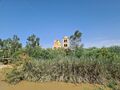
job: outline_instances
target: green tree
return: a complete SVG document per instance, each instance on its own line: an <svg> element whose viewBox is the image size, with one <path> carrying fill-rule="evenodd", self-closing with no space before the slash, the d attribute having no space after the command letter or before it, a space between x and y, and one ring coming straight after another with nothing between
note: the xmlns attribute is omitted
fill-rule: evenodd
<svg viewBox="0 0 120 90"><path fill-rule="evenodd" d="M33 48L40 45L39 43L40 39L33 34L34 35L29 36L27 39L27 47Z"/></svg>
<svg viewBox="0 0 120 90"><path fill-rule="evenodd" d="M20 38L16 35L14 35L12 39L11 44L12 54L22 48L22 44L20 42Z"/></svg>
<svg viewBox="0 0 120 90"><path fill-rule="evenodd" d="M1 50L3 46L3 42L1 38L0 40L0 50Z"/></svg>
<svg viewBox="0 0 120 90"><path fill-rule="evenodd" d="M70 36L70 48L73 49L74 49L80 46L81 39L82 33L78 30L76 30L74 34Z"/></svg>
<svg viewBox="0 0 120 90"><path fill-rule="evenodd" d="M41 50L41 49L39 45L41 44L39 43L40 41L40 39L36 36L34 34L32 35L27 38L27 45L26 45L26 50L29 55L29 56L33 57L37 55L38 56L40 52L38 50ZM37 50L37 49L39 49Z"/></svg>
<svg viewBox="0 0 120 90"><path fill-rule="evenodd" d="M3 57L9 57L17 51L22 48L22 43L21 45L20 40L17 35L15 35L11 38L9 38L2 41L1 45L1 49L3 53Z"/></svg>
<svg viewBox="0 0 120 90"><path fill-rule="evenodd" d="M2 48L3 46L3 42L1 38L0 41L0 57L4 56L3 55L3 52Z"/></svg>

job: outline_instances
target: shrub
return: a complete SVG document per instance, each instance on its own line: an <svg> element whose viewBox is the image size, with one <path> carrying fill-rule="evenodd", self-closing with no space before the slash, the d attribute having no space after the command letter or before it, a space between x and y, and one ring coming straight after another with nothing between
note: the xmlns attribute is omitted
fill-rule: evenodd
<svg viewBox="0 0 120 90"><path fill-rule="evenodd" d="M103 82L103 78L105 77L102 77L104 72L103 71L100 64L96 61L94 61L94 60L90 62L82 60L76 58L76 60L72 58L73 59L66 57L65 58L61 58L60 60L55 59L51 60L37 60L39 61L34 60L27 62L23 63L21 68L18 68L21 66L19 66L10 73L8 73L6 78L8 82L13 83L11 82L16 83L23 79L23 80L36 81L40 82L51 81L59 81L75 83L85 82L94 83L98 83L102 84Z"/></svg>
<svg viewBox="0 0 120 90"><path fill-rule="evenodd" d="M22 69L18 68L13 69L11 72L10 72L6 74L6 81L11 84L15 84L19 82L24 79L24 72L22 67Z"/></svg>
<svg viewBox="0 0 120 90"><path fill-rule="evenodd" d="M22 80L26 80L38 82L53 81L59 81L75 83L85 82L92 83L104 84L105 82L106 81L111 80L120 81L120 58L119 54L114 53L109 51L109 49L107 48L103 48L97 49L99 48L84 49L80 48L70 52L69 54L66 54L66 51L63 49L40 49L39 47L38 51L34 51L32 56L30 57L34 57L32 59L24 62L22 62L22 64L17 65L17 67L11 72L7 74L6 79L8 82L12 83L16 83ZM27 59L29 59L28 57Z"/></svg>

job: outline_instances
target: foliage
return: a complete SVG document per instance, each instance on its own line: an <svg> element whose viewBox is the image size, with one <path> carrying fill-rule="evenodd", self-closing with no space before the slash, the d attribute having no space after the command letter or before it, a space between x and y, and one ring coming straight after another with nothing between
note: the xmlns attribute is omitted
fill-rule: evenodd
<svg viewBox="0 0 120 90"><path fill-rule="evenodd" d="M73 49L74 49L80 46L80 44L82 33L80 31L76 30L74 34L70 36L70 48Z"/></svg>
<svg viewBox="0 0 120 90"><path fill-rule="evenodd" d="M75 52L75 56L79 58L82 57L83 53L83 48L81 47L77 47L74 52Z"/></svg>
<svg viewBox="0 0 120 90"><path fill-rule="evenodd" d="M120 55L120 46L112 46L108 48L109 52L114 53Z"/></svg>
<svg viewBox="0 0 120 90"><path fill-rule="evenodd" d="M29 36L27 39L27 43L26 47L33 48L40 45L39 43L40 39L33 34L34 35Z"/></svg>
<svg viewBox="0 0 120 90"><path fill-rule="evenodd" d="M113 90L119 90L117 86L117 82L114 80L110 80L107 85L107 86Z"/></svg>
<svg viewBox="0 0 120 90"><path fill-rule="evenodd" d="M114 59L112 63L111 64L110 60L105 59L103 60L96 60L96 58L89 59L84 57L78 58L72 57L72 58L67 56L67 57L56 58L52 59L42 60L43 59L37 60L33 59L33 60L26 62L25 62L19 66L16 67L11 73L7 74L6 79L8 82L12 83L16 83L20 80L25 80L38 82L55 81L59 81L75 83L79 83L84 82L92 83L105 84L103 83L107 80L118 80L120 81L120 61L118 62L114 61ZM108 78L109 77L111 78Z"/></svg>
<svg viewBox="0 0 120 90"><path fill-rule="evenodd" d="M14 35L13 38L9 38L5 40L0 40L0 47L2 54L3 52L2 57L7 57L7 58L11 56L11 55L17 51L22 48L22 44L19 42L20 40L17 35Z"/></svg>
<svg viewBox="0 0 120 90"><path fill-rule="evenodd" d="M6 78L9 78L5 80L8 81L6 82L13 84L15 84L19 82L24 79L23 75L24 77L24 73L22 69L18 68L14 68L10 73L9 71L6 75Z"/></svg>

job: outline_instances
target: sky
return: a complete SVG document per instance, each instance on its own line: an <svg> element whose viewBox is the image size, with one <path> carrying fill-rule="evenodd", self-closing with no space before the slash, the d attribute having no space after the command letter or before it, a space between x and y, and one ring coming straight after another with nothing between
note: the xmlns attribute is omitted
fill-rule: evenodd
<svg viewBox="0 0 120 90"><path fill-rule="evenodd" d="M95 46L98 47L116 45L120 45L120 0L0 0L0 38L5 39L6 39L13 36L14 34L19 36L22 43L23 43L23 47L26 43L26 38L32 34L34 34L40 38L40 43L42 47L46 48L51 47L53 46L53 42L57 39L62 40L63 36L69 36L73 34L76 30L78 30L83 33L82 34L82 42L80 42L84 44L84 47L91 47Z"/></svg>

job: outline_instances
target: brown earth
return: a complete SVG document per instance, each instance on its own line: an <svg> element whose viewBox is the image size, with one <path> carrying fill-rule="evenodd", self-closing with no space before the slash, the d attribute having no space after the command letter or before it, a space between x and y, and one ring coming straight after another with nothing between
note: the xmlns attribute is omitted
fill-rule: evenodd
<svg viewBox="0 0 120 90"><path fill-rule="evenodd" d="M24 81L19 83L16 85L11 85L4 82L0 82L0 90L101 90L100 87L103 88L102 86L89 84L79 84L77 85L69 83L56 82L52 82L40 83L30 82ZM111 89L105 88L102 90L109 90Z"/></svg>

